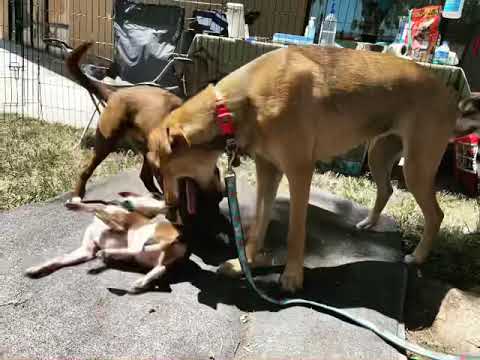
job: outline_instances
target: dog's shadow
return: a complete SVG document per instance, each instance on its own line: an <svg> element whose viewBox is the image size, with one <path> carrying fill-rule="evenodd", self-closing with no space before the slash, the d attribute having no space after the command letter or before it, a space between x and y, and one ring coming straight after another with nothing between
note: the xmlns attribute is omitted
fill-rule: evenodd
<svg viewBox="0 0 480 360"><path fill-rule="evenodd" d="M294 296L340 308L366 308L374 310L390 318L401 320L404 291L406 284L406 268L397 262L399 254L391 234L360 232L354 231L351 226L340 225L333 220L331 212L325 216L326 211L316 206L310 206L309 212L307 249L304 290ZM149 291L171 291L170 285L187 282L199 289L198 302L216 309L219 304L232 305L243 311L277 311L281 308L262 300L249 286L245 279L232 279L215 273L215 267L228 259L237 257L231 238L230 243L221 245L218 241L203 239L192 246L191 252L203 260L199 262L193 257L172 267ZM277 201L267 237L267 243L274 251L274 257L285 253L288 216L288 201ZM257 285L274 298L283 298L287 295L280 291L279 280L283 266L278 266L265 269L256 269L254 273ZM341 259L337 264L325 266L330 258ZM138 271L138 269L122 266L121 270ZM126 293L114 288L111 292L121 295ZM374 261L377 257L389 261ZM112 266L118 268L118 263ZM358 257L358 261L351 260Z"/></svg>
<svg viewBox="0 0 480 360"><path fill-rule="evenodd" d="M257 269L253 272L256 285L267 294L275 299L300 298L340 308L368 308L400 321L403 315L399 306L404 303L402 297L404 292L400 289L391 292L392 287L381 289L382 282L374 275L380 273L386 274L391 281L395 281L402 277L392 263L373 261L363 261L334 267L305 268L304 290L292 295L282 291L279 284L279 279L284 266L277 266L269 268ZM216 309L219 304L232 305L245 312L270 311L279 311L282 307L270 303L260 298L256 292L251 288L245 278L237 279L225 277L214 272L200 268L195 262L191 261L179 271L171 274L163 281L169 281L170 284L187 281L200 290L198 297L199 302L212 308Z"/></svg>
<svg viewBox="0 0 480 360"><path fill-rule="evenodd" d="M400 321L402 317L401 306L404 294L402 281L406 280L403 266L397 263L378 261L359 261L338 266L305 268L304 290L295 294L297 297L341 308L368 308ZM214 255L214 264L232 257L230 251L220 251L207 247L203 250L206 254L210 250L209 256L203 255L202 262L198 262L198 255L175 265L146 291L151 292L172 292L171 285L182 283L189 283L199 290L198 297L198 302L215 309L219 304L232 305L245 312L268 311L279 311L281 307L269 303L261 299L250 287L245 278L229 278L215 272L216 268L212 266L204 266L210 262L208 257ZM278 299L292 296L281 291L279 284L280 275L283 270L283 266L276 266L268 268L254 269L254 274L256 285L272 297ZM90 270L90 273L97 273L111 268L129 272L145 273L142 269L128 264L114 263L100 268ZM110 293L120 296L129 294L128 289L121 289L109 288Z"/></svg>

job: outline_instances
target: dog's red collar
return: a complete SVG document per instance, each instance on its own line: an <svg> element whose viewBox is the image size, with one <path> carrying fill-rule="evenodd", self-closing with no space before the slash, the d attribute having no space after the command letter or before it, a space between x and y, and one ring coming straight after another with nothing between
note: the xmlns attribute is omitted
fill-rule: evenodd
<svg viewBox="0 0 480 360"><path fill-rule="evenodd" d="M221 135L227 138L232 138L235 134L235 129L233 119L233 114L229 109L222 95L217 91L216 94L216 109L215 107L216 115L216 121L220 131Z"/></svg>

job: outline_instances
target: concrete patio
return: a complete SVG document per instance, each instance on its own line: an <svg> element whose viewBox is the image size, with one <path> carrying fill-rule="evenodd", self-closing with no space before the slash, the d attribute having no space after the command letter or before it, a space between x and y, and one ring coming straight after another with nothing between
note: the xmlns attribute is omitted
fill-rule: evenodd
<svg viewBox="0 0 480 360"><path fill-rule="evenodd" d="M0 39L0 112L22 114L26 117L39 118L49 122L56 122L78 127L82 127L86 125L95 109L87 91L66 77L66 70L61 59L31 48L24 48L22 54L22 49L19 45Z"/></svg>

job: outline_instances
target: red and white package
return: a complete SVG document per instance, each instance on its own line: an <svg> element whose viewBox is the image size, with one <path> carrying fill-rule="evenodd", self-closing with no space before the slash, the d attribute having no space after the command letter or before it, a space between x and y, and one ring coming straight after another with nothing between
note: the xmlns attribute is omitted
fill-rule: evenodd
<svg viewBox="0 0 480 360"><path fill-rule="evenodd" d="M410 54L411 58L416 61L427 62L431 62L434 51L439 39L439 27L442 7L437 5L433 5L420 8L412 9L410 15L408 43L409 41Z"/></svg>

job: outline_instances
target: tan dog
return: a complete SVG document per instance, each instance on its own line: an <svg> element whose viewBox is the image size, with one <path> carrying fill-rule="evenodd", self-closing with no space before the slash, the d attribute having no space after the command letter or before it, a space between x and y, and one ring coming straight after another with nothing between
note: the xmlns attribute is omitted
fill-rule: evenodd
<svg viewBox="0 0 480 360"><path fill-rule="evenodd" d="M139 86L122 89L114 92L106 86L100 83L94 83L80 70L79 65L80 60L93 43L84 43L75 49L66 59L66 65L73 78L90 92L107 105L99 118L95 139L94 154L82 171L79 179L73 191L73 197L84 198L86 184L96 168L114 149L119 140L125 137L131 137L142 144L142 152L147 150L147 138L153 128L158 127L169 112L181 105L182 101L179 97L165 90L151 86ZM159 192L153 180L152 170L144 155L144 161L140 176L146 188L153 193Z"/></svg>
<svg viewBox="0 0 480 360"><path fill-rule="evenodd" d="M369 141L369 163L371 174L377 185L377 195L375 205L367 218L358 224L358 228L369 228L375 225L392 192L390 177L393 164L403 153L405 160L404 172L406 183L421 209L425 220L424 232L421 241L413 253L404 259L408 262L421 263L427 258L443 218L443 213L437 203L434 186L435 175L448 141L456 129L470 131L479 126L478 100L463 101L458 111L456 102L443 83L431 75L428 70L410 61L379 53L330 48L304 47L291 47L270 52L230 74L213 87L208 87L169 115L161 127L150 135L148 157L160 168L163 176L167 204L173 204L176 200L175 177L191 176L202 186L208 183L212 168L223 149L216 113L216 104L224 102L234 115L235 137L242 151L255 158L257 173L256 225L247 242L247 256L254 266L257 252L262 249L272 207L282 174L288 178L291 200L287 264L280 280L283 289L293 291L302 287L307 205L313 171L317 160L325 160L345 152L357 145ZM240 273L238 259L224 264L223 271L230 273Z"/></svg>
<svg viewBox="0 0 480 360"><path fill-rule="evenodd" d="M92 222L86 229L81 246L70 253L55 258L37 266L32 267L26 270L26 275L32 277L45 276L61 268L87 262L99 258L103 260L133 260L138 264L151 270L146 275L140 278L132 285L131 292L143 291L155 280L159 278L165 273L167 266L184 257L187 251L186 244L179 241L180 235L179 230L162 216L151 220L158 215L165 214L166 210L165 203L148 196L129 195L122 201L128 201L130 206L136 210L131 213L120 205L112 204L90 203L71 203L66 205L70 210L91 212L96 214Z"/></svg>

